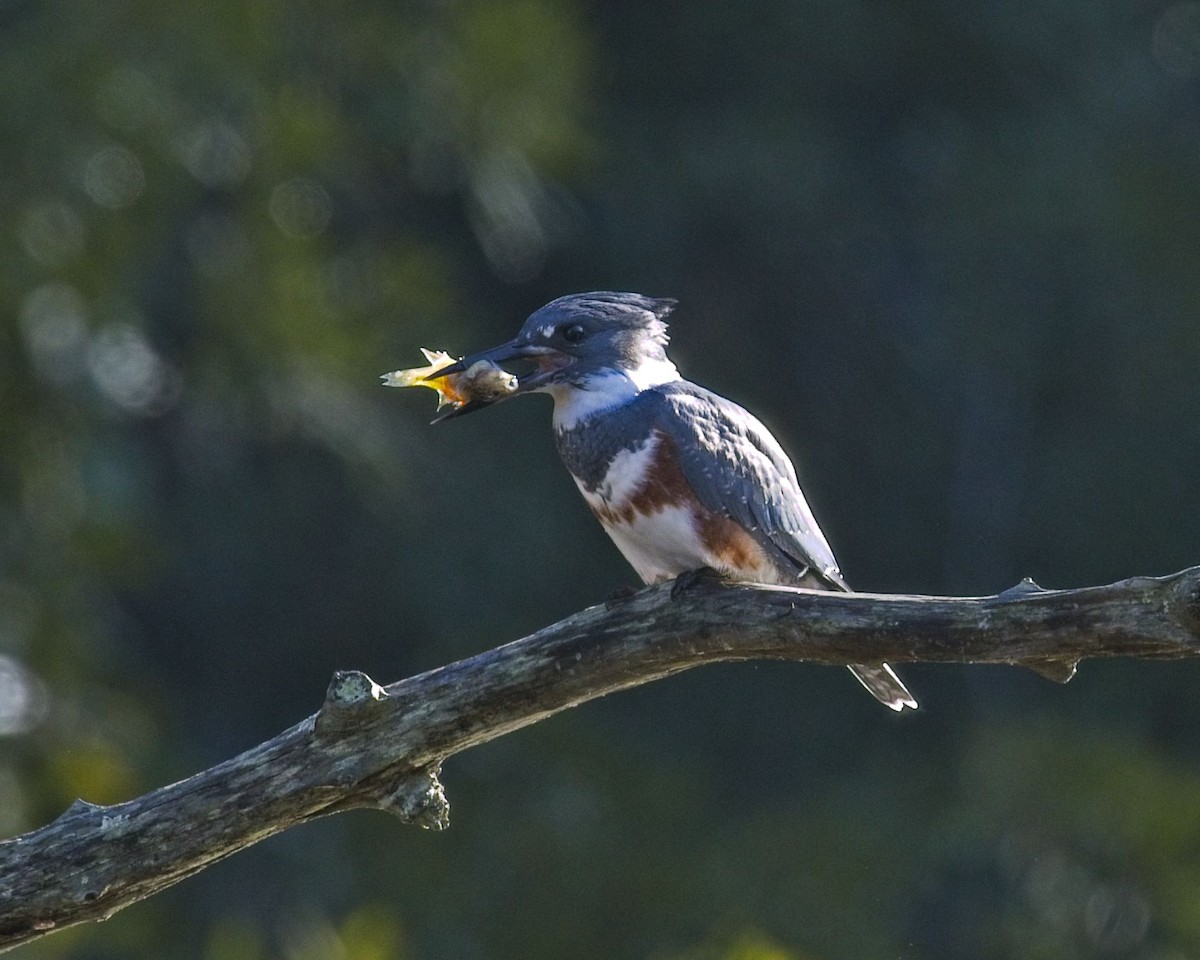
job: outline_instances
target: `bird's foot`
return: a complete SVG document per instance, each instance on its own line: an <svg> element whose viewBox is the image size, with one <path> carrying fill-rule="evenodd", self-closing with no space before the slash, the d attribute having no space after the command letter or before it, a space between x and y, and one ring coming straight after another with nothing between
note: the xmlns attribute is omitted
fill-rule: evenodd
<svg viewBox="0 0 1200 960"><path fill-rule="evenodd" d="M670 594L672 600L679 600L686 593L707 584L718 582L724 582L728 579L711 567L706 566L683 572L676 577L672 586Z"/></svg>
<svg viewBox="0 0 1200 960"><path fill-rule="evenodd" d="M605 599L604 604L606 609L610 610L619 605L628 601L634 597L638 591L638 588L629 585L618 588L610 592Z"/></svg>

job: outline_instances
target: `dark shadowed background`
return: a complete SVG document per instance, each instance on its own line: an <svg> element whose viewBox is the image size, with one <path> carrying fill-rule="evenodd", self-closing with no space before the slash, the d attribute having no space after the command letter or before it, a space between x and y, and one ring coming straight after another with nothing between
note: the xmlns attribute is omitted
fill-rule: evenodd
<svg viewBox="0 0 1200 960"><path fill-rule="evenodd" d="M76 798L116 802L221 761L315 711L333 669L359 667L384 683L511 640L635 581L556 461L544 397L432 428L433 394L381 390L378 374L419 363L421 345L461 353L507 339L529 311L561 293L608 287L679 298L672 353L686 375L756 410L790 450L850 582L874 591L988 594L1028 576L1054 588L1171 572L1200 560L1200 2L821 2L655 3L561 0L304 3L0 0L0 836L41 826ZM772 663L709 668L584 707L451 760L443 776L455 811L448 834L426 835L379 814L340 815L262 844L101 925L75 929L16 952L21 958L767 960L1081 958L1179 960L1200 954L1200 664L1088 663L1066 688L1011 668L912 667L903 671L923 709L900 718L877 706L844 670Z"/></svg>

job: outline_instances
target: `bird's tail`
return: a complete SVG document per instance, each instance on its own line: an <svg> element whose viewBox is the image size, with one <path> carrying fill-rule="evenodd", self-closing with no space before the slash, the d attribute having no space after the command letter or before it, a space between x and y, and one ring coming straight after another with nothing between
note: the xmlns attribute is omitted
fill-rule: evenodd
<svg viewBox="0 0 1200 960"><path fill-rule="evenodd" d="M849 669L868 691L882 703L895 711L901 711L906 707L916 709L918 704L903 683L887 663L870 665L850 665Z"/></svg>

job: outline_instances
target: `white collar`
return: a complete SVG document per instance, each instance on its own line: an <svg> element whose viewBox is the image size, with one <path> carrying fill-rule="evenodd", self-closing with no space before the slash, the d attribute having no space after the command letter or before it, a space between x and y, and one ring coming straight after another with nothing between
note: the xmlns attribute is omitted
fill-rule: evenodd
<svg viewBox="0 0 1200 960"><path fill-rule="evenodd" d="M642 360L637 367L626 369L607 369L576 384L551 384L541 389L551 394L555 402L553 422L556 430L568 430L596 413L621 406L633 400L644 390L681 379L678 370L672 362L665 359Z"/></svg>

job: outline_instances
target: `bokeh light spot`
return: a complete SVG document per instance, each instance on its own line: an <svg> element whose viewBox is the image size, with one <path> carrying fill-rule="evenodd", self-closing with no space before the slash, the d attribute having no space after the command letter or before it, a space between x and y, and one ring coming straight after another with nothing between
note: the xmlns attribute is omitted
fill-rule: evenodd
<svg viewBox="0 0 1200 960"><path fill-rule="evenodd" d="M47 693L44 683L16 660L0 654L0 736L9 736L26 732L36 727L46 716L49 706Z"/></svg>
<svg viewBox="0 0 1200 960"><path fill-rule="evenodd" d="M38 373L49 382L61 384L77 379L82 369L82 349L87 335L87 315L84 300L76 288L66 282L56 281L37 287L26 296L20 310L20 324L28 353Z"/></svg>
<svg viewBox="0 0 1200 960"><path fill-rule="evenodd" d="M122 409L138 416L157 416L169 410L178 398L182 385L180 375L158 355L134 325L118 322L106 325L93 338L87 350L88 368L94 382L102 394Z"/></svg>
<svg viewBox="0 0 1200 960"><path fill-rule="evenodd" d="M145 178L141 162L134 153L125 147L115 145L100 149L87 161L84 174L84 190L97 205L112 209L120 209L131 205L144 190Z"/></svg>
<svg viewBox="0 0 1200 960"><path fill-rule="evenodd" d="M272 191L269 207L272 218L278 227L285 235L295 238L313 237L322 233L329 224L332 214L332 201L327 191L318 183L308 178L298 177L279 183Z"/></svg>
<svg viewBox="0 0 1200 960"><path fill-rule="evenodd" d="M233 127L224 121L214 120L197 126L183 138L179 148L182 161L190 173L201 183L211 188L230 187L240 184L248 174L251 166L251 151L243 138Z"/></svg>
<svg viewBox="0 0 1200 960"><path fill-rule="evenodd" d="M544 205L542 188L534 171L524 157L512 151L506 151L487 158L479 164L472 178L473 217L472 225L488 260L498 275L511 283L528 281L539 273L543 265L548 243L541 215Z"/></svg>
<svg viewBox="0 0 1200 960"><path fill-rule="evenodd" d="M46 266L55 267L63 265L74 259L83 250L85 235L84 224L76 211L61 199L35 205L28 210L21 224L19 235L23 246L30 257Z"/></svg>

